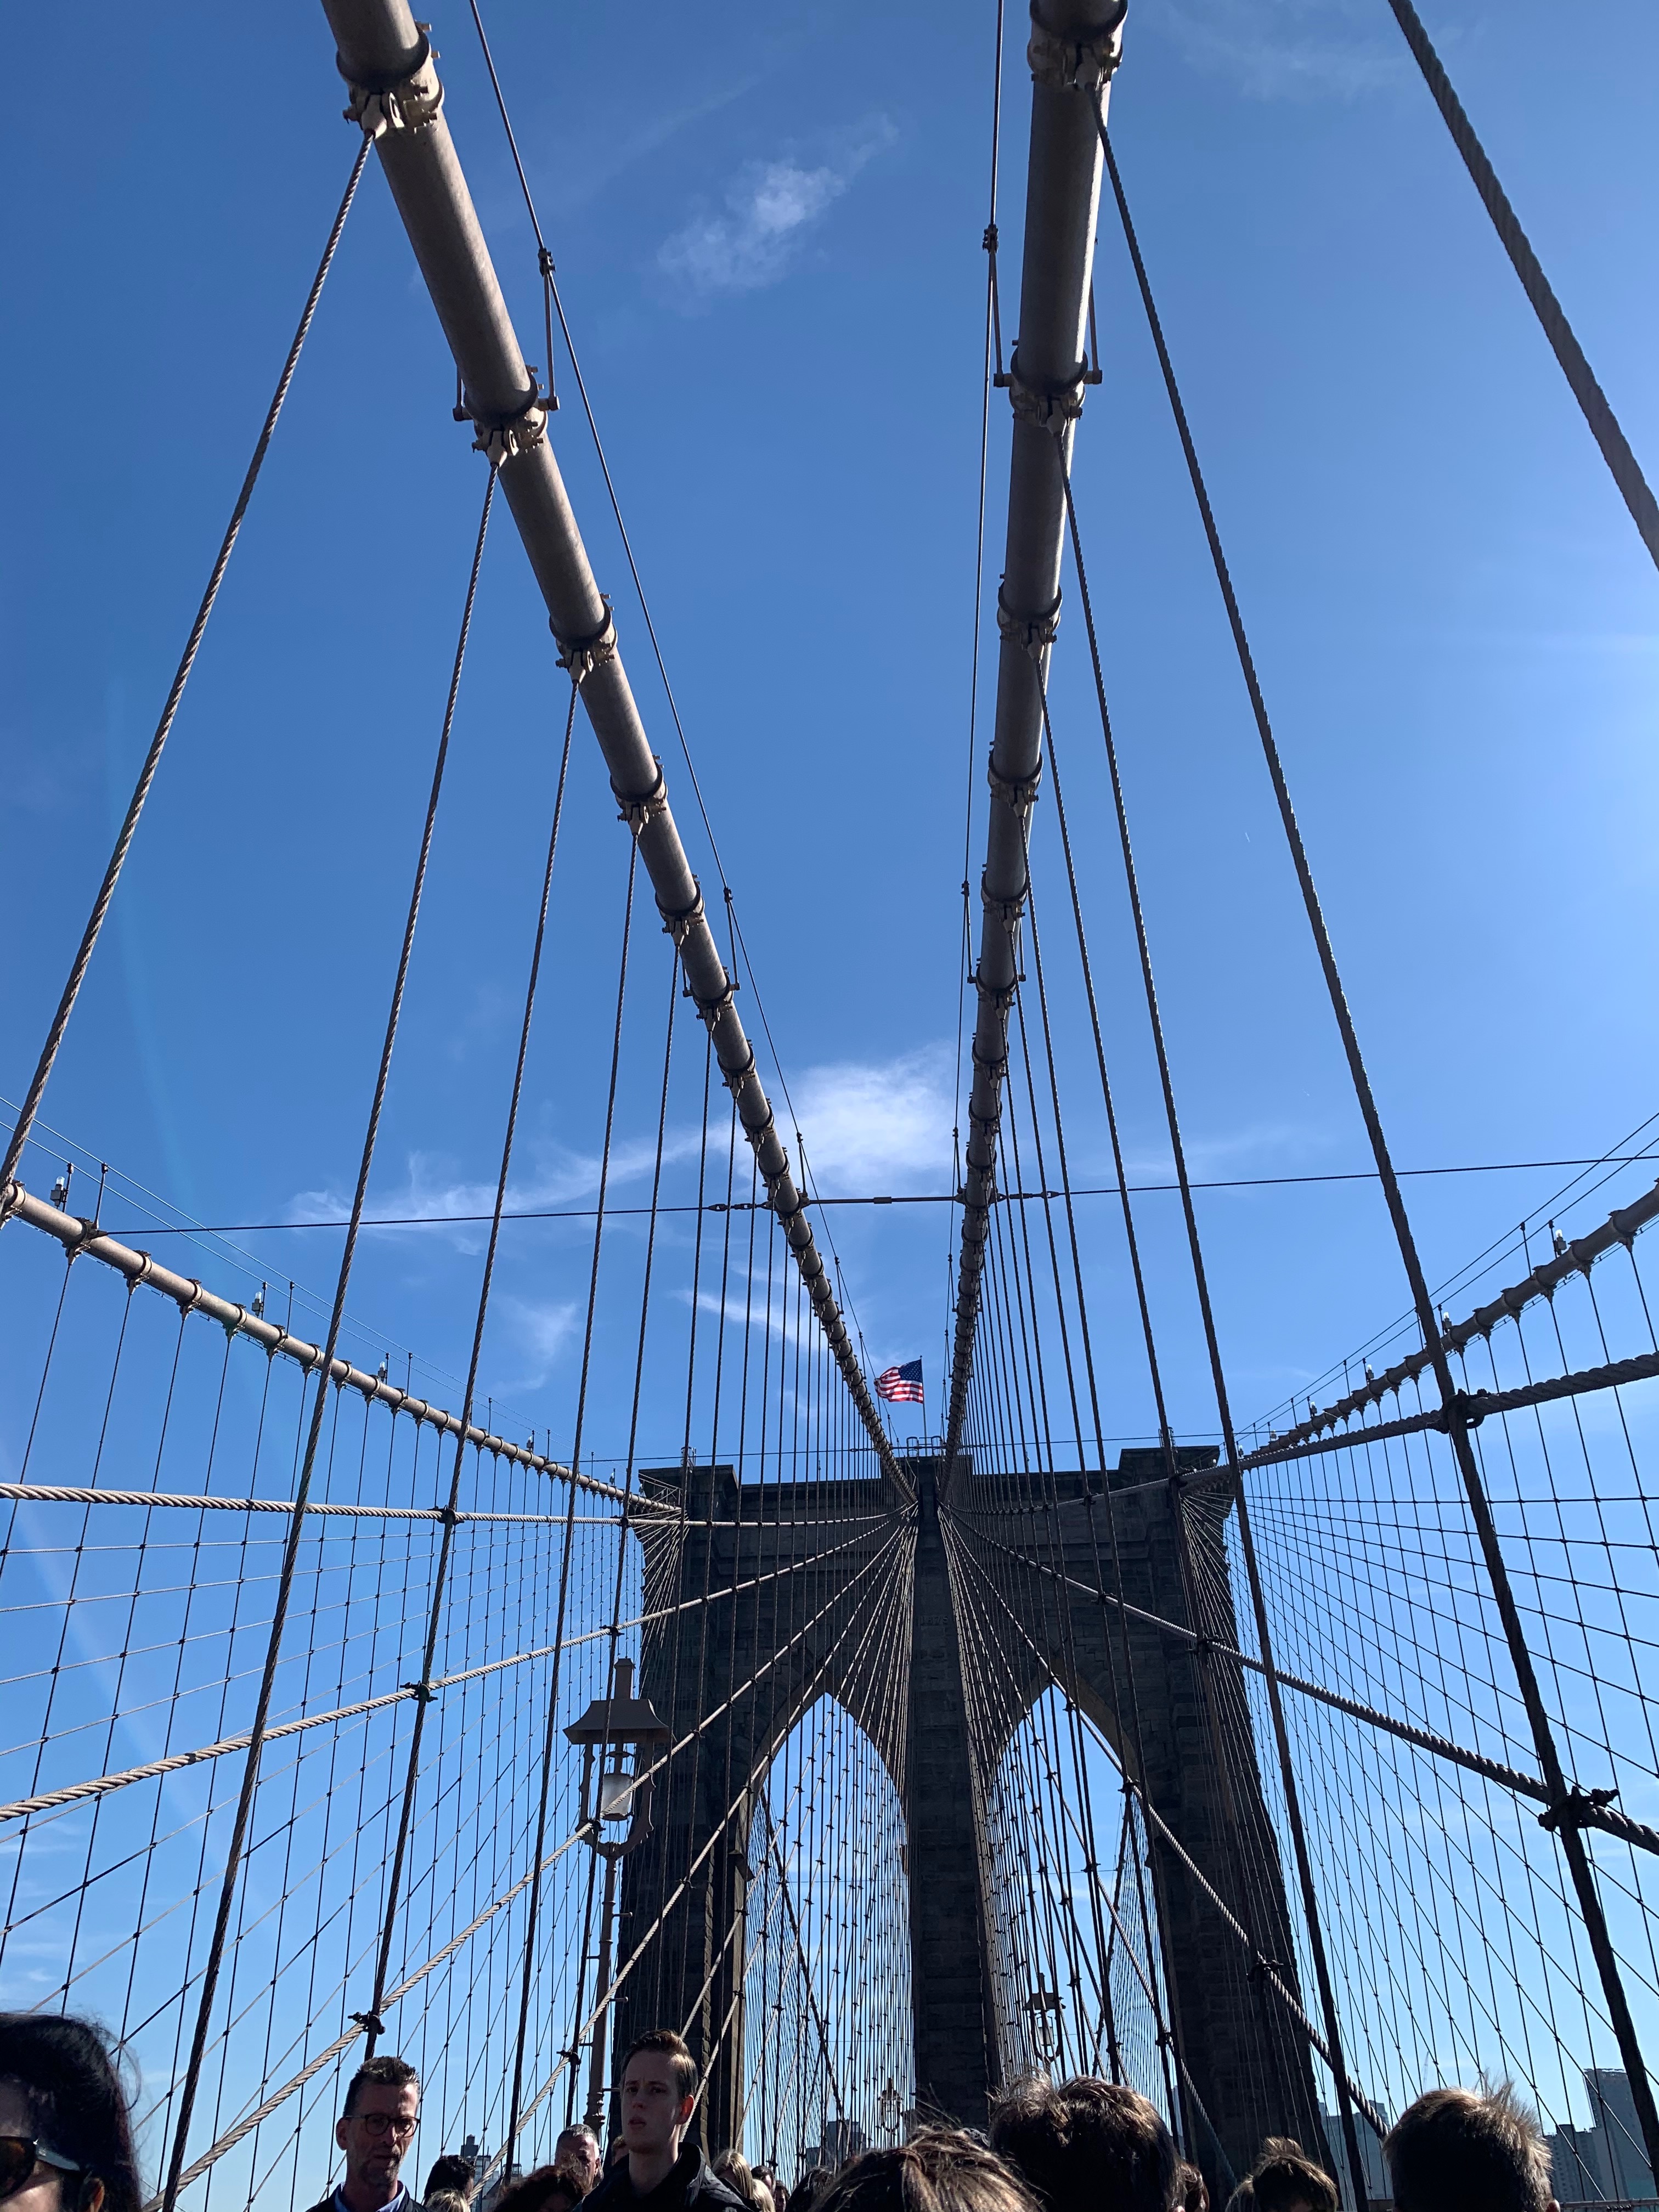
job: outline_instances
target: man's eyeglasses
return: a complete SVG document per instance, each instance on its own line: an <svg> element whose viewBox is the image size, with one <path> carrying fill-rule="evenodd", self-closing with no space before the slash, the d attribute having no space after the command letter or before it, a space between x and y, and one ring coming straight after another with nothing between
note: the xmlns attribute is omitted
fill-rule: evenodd
<svg viewBox="0 0 1659 2212"><path fill-rule="evenodd" d="M78 2163L51 2149L30 2136L0 2135L0 2201L11 2197L24 2187L40 2164L67 2173L83 2171Z"/></svg>
<svg viewBox="0 0 1659 2212"><path fill-rule="evenodd" d="M417 2118L371 2111L356 2112L348 2117L360 2123L370 2136L380 2137L394 2132L404 2140L412 2135L417 2125Z"/></svg>

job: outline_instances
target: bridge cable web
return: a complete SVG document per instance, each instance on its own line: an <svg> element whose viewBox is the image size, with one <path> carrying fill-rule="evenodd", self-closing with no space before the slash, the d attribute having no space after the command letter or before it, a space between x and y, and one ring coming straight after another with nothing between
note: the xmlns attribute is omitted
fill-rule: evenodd
<svg viewBox="0 0 1659 2212"><path fill-rule="evenodd" d="M1443 1413L1541 1772L1552 1794L1553 1824L1566 1863L1633 2101L1650 2170L1659 2176L1659 2114L1595 1878L1522 1621L1467 1419L1452 1374L1400 1185L1394 1167L1290 795L1230 574L1097 94L1094 120L1353 1088L1366 1128ZM1242 1485L1238 1492L1238 1531L1251 1589L1293 1836L1300 1830ZM1063 453L1068 520L1099 685L1098 657L1086 600L1073 502ZM1350 2160L1359 2194L1358 2142L1344 2111ZM1223 1407L1229 1463L1237 1463L1236 1445ZM1309 1925L1317 1966L1323 1942ZM1304 1897L1311 1899L1311 1881L1304 1870Z"/></svg>

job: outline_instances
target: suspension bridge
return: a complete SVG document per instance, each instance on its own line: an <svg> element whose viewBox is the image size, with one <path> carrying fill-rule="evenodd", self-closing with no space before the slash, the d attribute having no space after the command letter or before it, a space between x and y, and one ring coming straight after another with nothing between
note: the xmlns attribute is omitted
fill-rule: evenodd
<svg viewBox="0 0 1659 2212"><path fill-rule="evenodd" d="M943 1404L936 1432L901 1435L875 1394L872 1366L724 873L699 879L675 807L702 816L690 750L647 726L629 668L651 664L678 724L644 594L601 591L561 464L564 432L592 414L500 73L477 7L448 33L477 35L535 250L540 323L516 329L469 186L431 32L402 0L326 0L315 25L345 106L339 195L206 586L78 942L31 954L64 979L44 1038L7 1048L25 1080L10 1115L0 1190L3 1300L0 2002L88 2012L131 2054L156 2211L314 2202L327 2184L342 2082L367 2052L397 2050L423 2081L422 2149L470 2142L489 2185L544 2160L573 2118L604 2123L614 2063L637 2033L681 2029L702 2068L696 2128L793 2177L934 2118L981 2125L997 2086L1022 2071L1097 2072L1133 2083L1163 2111L1213 2190L1226 2191L1269 2133L1317 2150L1355 2208L1387 2197L1379 2145L1392 2117L1438 2081L1509 2078L1538 2106L1565 2203L1659 2203L1655 1382L1659 1379L1647 1231L1659 1212L1650 1123L1571 1164L1542 1227L1529 1218L1444 1284L1431 1281L1372 1087L1108 126L1123 0L1037 0L1028 69L1023 237L998 231L998 142L984 235L987 469L1007 465L1006 545L975 653L994 666L988 744L981 736L963 890L959 1099ZM374 1062L332 1291L262 1278L228 1231L194 1222L48 1121L49 1089L240 536L281 464L279 424L356 205L387 193L455 367L454 419L477 455L476 523L456 552L453 638L395 962L361 988L374 1002ZM1073 476L1110 377L1094 255L1103 226L1121 229L1219 592L1286 854L1399 1259L1401 1311L1349 1361L1260 1419L1234 1410L1108 699L1109 657L1091 590L1090 483ZM503 951L517 1001L460 1376L397 1371L350 1298L439 839L487 550L516 538L551 637L542 641L550 772L524 943ZM562 1425L524 1436L486 1391L487 1348L537 1026L562 1019L562 1077L598 1139L593 1203L563 1209L574 1361ZM1206 1404L1179 1403L1113 1079L1122 1043L1097 986L1102 870L1121 894L1177 1202ZM1649 551L1659 559L1659 512L1611 408L1409 1L1388 0ZM608 855L605 889L574 933L558 904L572 846ZM1049 671L1068 649L1087 671L1085 720L1051 700ZM1126 1395L1155 1417L1151 1441L1121 1442ZM572 1016L570 968L590 962L592 1002Z"/></svg>

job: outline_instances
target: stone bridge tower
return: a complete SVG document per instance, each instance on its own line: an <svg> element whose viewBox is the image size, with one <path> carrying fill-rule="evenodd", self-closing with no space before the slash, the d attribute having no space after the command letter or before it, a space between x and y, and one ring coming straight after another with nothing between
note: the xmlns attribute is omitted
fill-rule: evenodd
<svg viewBox="0 0 1659 2212"><path fill-rule="evenodd" d="M900 1794L907 1826L918 2111L979 2125L1005 2069L993 2002L994 1974L958 1633L942 1527L939 1461L904 1462L919 1500L910 1510L885 1481L742 1486L726 1466L650 1472L641 1486L656 1499L684 1506L671 1532L654 1514L635 1522L646 1552L647 1609L690 1600L642 1651L640 1687L678 1736L705 1723L672 1787L659 1790L652 1835L623 1865L618 1958L626 1960L661 1917L662 1938L619 1992L611 2039L615 2055L646 2027L691 2021L693 2048L711 2049L732 2019L701 2112L704 2143L712 2149L732 2140L742 2101L744 1926L750 1881L748 1817L720 1831L721 1815L745 1786L757 1804L771 1761L799 1717L822 1694L836 1698L875 1743ZM1242 2172L1266 2132L1289 2132L1318 2146L1320 2122L1308 2057L1272 1995L1249 1978L1238 1944L1199 1886L1167 1849L1157 1853L1163 1970L1187 2077L1182 2090L1194 2148L1218 2185L1225 2162ZM1215 1891L1238 1899L1259 1948L1279 1963L1294 1957L1278 1852L1254 1756L1242 1681L1213 1659L1207 1709L1189 1646L1133 1622L1128 1637L1150 1796L1158 1812ZM1028 1710L1055 1679L1112 1741L1131 1756L1121 1629L1092 1595L1107 1505L1085 1510L1083 1477L1030 1478L1029 1503L1006 1478L981 1479L963 1462L947 1504L966 1538L1032 1547L1033 1507L1060 1533L1048 1601L1008 1629L998 1652ZM1172 1501L1158 1454L1127 1452L1109 1480L1127 1603L1237 1645L1222 1534L1228 1504L1219 1490ZM915 1546L914 1610L870 1635L894 1534ZM1174 1515L1182 1510L1203 1559L1206 1619L1190 1623ZM1231 1753L1218 1771L1211 1709L1219 1711ZM755 1585L710 1607L695 1601L735 1583ZM759 1675L759 1687L731 1703L732 1687ZM988 1770L1006 1746L977 1747ZM1212 1463L1214 1454L1185 1454L1182 1466Z"/></svg>

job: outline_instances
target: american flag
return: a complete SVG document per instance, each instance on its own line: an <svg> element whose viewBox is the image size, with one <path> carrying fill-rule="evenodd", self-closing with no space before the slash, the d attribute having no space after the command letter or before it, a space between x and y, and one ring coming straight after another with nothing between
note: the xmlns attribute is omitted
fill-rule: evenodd
<svg viewBox="0 0 1659 2212"><path fill-rule="evenodd" d="M876 1379L875 1389L878 1395L890 1401L921 1404L924 1401L922 1360L919 1358L912 1361L889 1368Z"/></svg>

